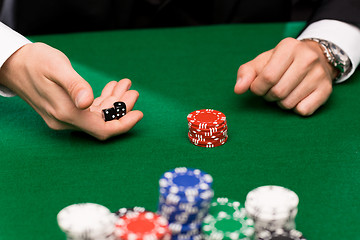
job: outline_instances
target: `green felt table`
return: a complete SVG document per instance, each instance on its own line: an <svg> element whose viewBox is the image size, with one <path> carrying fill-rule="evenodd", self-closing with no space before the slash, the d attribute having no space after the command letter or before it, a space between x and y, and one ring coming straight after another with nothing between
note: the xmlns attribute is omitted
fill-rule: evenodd
<svg viewBox="0 0 360 240"><path fill-rule="evenodd" d="M56 215L62 208L73 203L88 202L99 203L114 211L121 207L143 206L155 212L158 199L158 180L163 172L181 166L199 168L213 175L215 196L232 198L244 203L247 193L258 186L267 185L280 185L291 189L297 193L300 199L297 226L309 239L360 239L360 122L360 76L358 70L346 83L335 86L330 100L312 117L305 118L280 109L249 92L240 96L232 93L238 67L260 53L273 47L283 38L289 36L295 37L304 23L275 23L271 24L243 24L166 29L130 30L39 36L30 36L30 40L44 42L64 52L70 59L75 69L92 85L96 97L107 82L128 77L134 82L132 88L139 91L140 97L135 107L144 112L144 118L128 133L104 142L100 142L85 134L67 131L56 131L49 129L37 113L18 97L1 99L0 132L0 240L39 239L64 239L64 235L57 226ZM228 117L229 139L225 145L210 150L192 145L187 138L187 114L196 109L213 108L221 111Z"/></svg>

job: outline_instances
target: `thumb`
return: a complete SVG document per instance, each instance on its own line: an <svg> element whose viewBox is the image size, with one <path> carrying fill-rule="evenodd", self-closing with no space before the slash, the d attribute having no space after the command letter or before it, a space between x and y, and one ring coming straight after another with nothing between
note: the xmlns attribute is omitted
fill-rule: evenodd
<svg viewBox="0 0 360 240"><path fill-rule="evenodd" d="M89 107L93 103L94 99L93 92L91 87L89 83L85 80L74 70L69 62L68 63L64 62L64 64L61 68L61 73L56 74L56 77L52 78L52 80L62 87L69 95L77 108L81 109L85 109Z"/></svg>
<svg viewBox="0 0 360 240"><path fill-rule="evenodd" d="M237 76L237 80L234 88L234 92L237 94L242 94L246 92L250 87L252 83L256 78L265 66L270 58L271 54L272 54L272 50L270 50L259 55L254 59L240 66L238 70Z"/></svg>

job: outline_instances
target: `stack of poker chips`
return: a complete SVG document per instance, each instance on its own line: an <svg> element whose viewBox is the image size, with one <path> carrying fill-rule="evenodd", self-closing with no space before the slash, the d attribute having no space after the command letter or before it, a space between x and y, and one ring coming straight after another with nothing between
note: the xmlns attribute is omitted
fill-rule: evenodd
<svg viewBox="0 0 360 240"><path fill-rule="evenodd" d="M83 203L81 204L74 204L67 207L63 209L58 213L57 218L58 224L61 230L65 233L68 240L114 240L113 234L115 226L115 219L114 214L110 212L111 211L104 206L92 203Z"/></svg>
<svg viewBox="0 0 360 240"><path fill-rule="evenodd" d="M228 136L228 129L227 125L226 116L222 113L218 111L211 109L204 109L200 110L197 110L188 114L187 118L189 127L188 136L190 142L197 146L210 148L220 146L226 143Z"/></svg>
<svg viewBox="0 0 360 240"><path fill-rule="evenodd" d="M123 102L116 102L112 105L114 105L114 107L102 110L103 116L104 121L109 121L117 119L119 119L124 116L126 115L126 104Z"/></svg>
<svg viewBox="0 0 360 240"><path fill-rule="evenodd" d="M280 229L287 231L292 230L296 228L295 219L298 211L298 207L299 199L296 193L286 188L279 186L263 186L255 189L249 192L246 198L245 207L248 216L254 220L255 224L255 230L257 234L263 231L276 231Z"/></svg>
<svg viewBox="0 0 360 240"><path fill-rule="evenodd" d="M245 209L239 202L226 198L218 198L215 200L213 200L209 209L209 214L205 218L202 225L202 229L205 240L248 240L253 239L254 233L254 224L253 220L247 217Z"/></svg>
<svg viewBox="0 0 360 240"><path fill-rule="evenodd" d="M213 180L210 175L198 169L181 167L164 173L159 181L160 188L159 189L160 193L158 209L158 213L165 217L169 222L169 227L172 232L172 239L175 240L179 239L198 240L202 239L201 228L201 224L207 213L214 193L212 189L212 184Z"/></svg>
<svg viewBox="0 0 360 240"><path fill-rule="evenodd" d="M118 218L115 223L115 227L114 234L116 240L171 240L171 232L169 228L167 219L160 215L146 210L140 207L136 207L134 208L123 208L119 210L116 214Z"/></svg>
<svg viewBox="0 0 360 240"><path fill-rule="evenodd" d="M294 229L292 230L276 229L278 230L272 231L264 230L258 234L258 238L255 240L306 240L306 239L301 232Z"/></svg>

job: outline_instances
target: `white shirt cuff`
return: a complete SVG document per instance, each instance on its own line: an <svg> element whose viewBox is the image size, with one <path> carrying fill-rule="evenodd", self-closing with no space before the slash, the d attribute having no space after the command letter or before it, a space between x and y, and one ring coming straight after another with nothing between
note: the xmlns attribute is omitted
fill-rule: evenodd
<svg viewBox="0 0 360 240"><path fill-rule="evenodd" d="M31 42L23 36L8 27L4 24L0 22L0 68L1 68L5 61L15 52L23 46ZM15 95L12 91L5 87L0 85L0 95L6 97L14 96Z"/></svg>
<svg viewBox="0 0 360 240"><path fill-rule="evenodd" d="M343 50L347 54L350 59L352 64L352 68L349 74L346 75L336 81L337 83L342 82L349 78L352 75L359 64L360 60L360 28L350 24L335 20L323 20L312 23L308 26L300 35L297 39L300 40L308 38L317 38L329 41L335 44Z"/></svg>

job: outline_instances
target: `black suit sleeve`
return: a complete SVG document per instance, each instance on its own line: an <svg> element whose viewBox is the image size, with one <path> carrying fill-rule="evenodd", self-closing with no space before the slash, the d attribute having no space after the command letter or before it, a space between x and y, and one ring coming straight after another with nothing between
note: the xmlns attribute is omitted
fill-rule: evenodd
<svg viewBox="0 0 360 240"><path fill-rule="evenodd" d="M317 10L310 19L310 23L321 20L326 19L338 20L360 26L360 0L322 0L319 5Z"/></svg>

